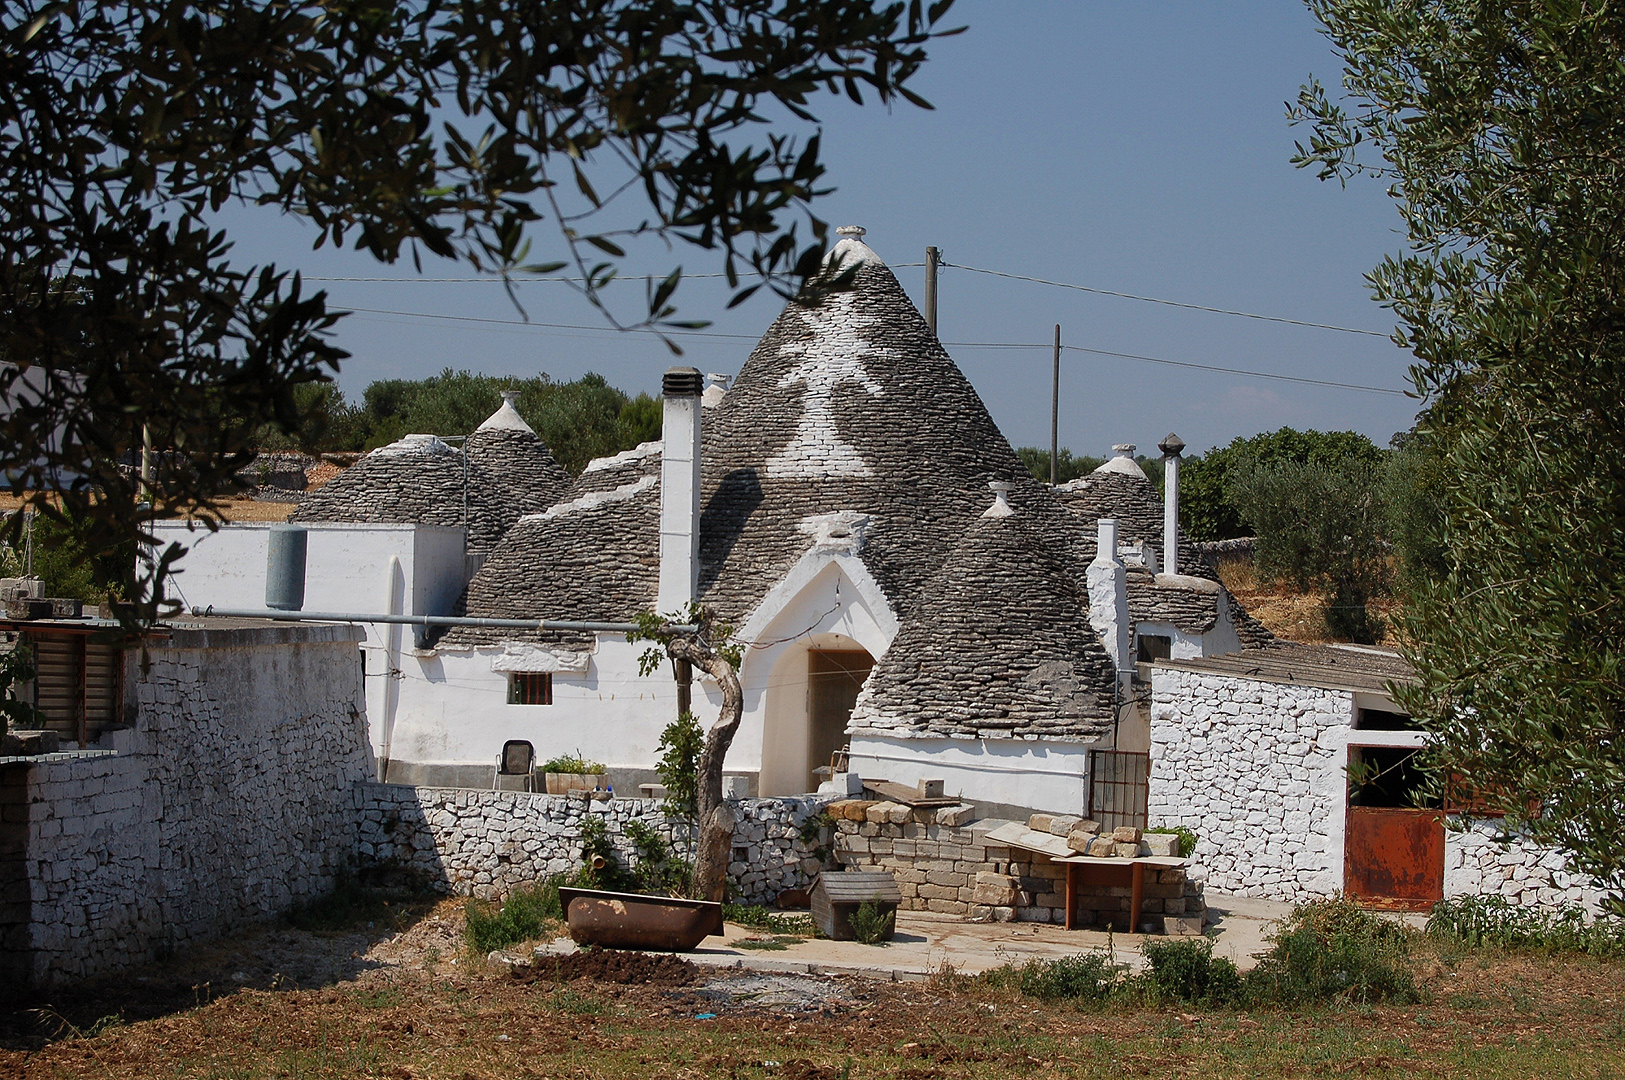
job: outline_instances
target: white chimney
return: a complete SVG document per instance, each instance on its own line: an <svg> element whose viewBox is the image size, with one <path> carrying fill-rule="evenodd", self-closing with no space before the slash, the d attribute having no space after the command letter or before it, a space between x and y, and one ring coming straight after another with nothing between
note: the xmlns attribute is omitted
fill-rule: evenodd
<svg viewBox="0 0 1625 1080"><path fill-rule="evenodd" d="M1174 433L1170 433L1159 445L1165 460L1164 555L1164 573L1175 576L1179 573L1178 554L1178 479L1180 456L1186 444Z"/></svg>
<svg viewBox="0 0 1625 1080"><path fill-rule="evenodd" d="M1098 522L1097 554L1088 567L1086 576L1089 592L1089 618L1119 674L1131 670L1129 651L1130 622L1126 594L1126 570L1118 555L1118 520L1111 518L1101 518Z"/></svg>
<svg viewBox="0 0 1625 1080"><path fill-rule="evenodd" d="M706 384L702 398L702 408L712 408L721 404L731 386L734 376L727 373L717 373L713 372L705 375Z"/></svg>
<svg viewBox="0 0 1625 1080"><path fill-rule="evenodd" d="M663 403L659 569L659 581L656 605L658 615L686 614L688 605L697 598L700 501L700 458L702 374L695 367L673 367L663 377Z"/></svg>
<svg viewBox="0 0 1625 1080"><path fill-rule="evenodd" d="M995 503L981 515L985 518L1000 518L1012 516L1014 512L1008 501L1008 494L1012 486L1009 482L1001 481L990 481L989 487L995 494Z"/></svg>

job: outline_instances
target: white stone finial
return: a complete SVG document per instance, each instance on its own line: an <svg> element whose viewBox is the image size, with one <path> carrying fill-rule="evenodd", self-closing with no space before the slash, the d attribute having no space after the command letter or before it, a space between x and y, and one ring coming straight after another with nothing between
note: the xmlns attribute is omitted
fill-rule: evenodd
<svg viewBox="0 0 1625 1080"><path fill-rule="evenodd" d="M508 430L534 433L518 412L515 404L519 391L508 390L501 393L502 402L494 413L479 426L479 430L485 431L496 430Z"/></svg>
<svg viewBox="0 0 1625 1080"><path fill-rule="evenodd" d="M1013 485L1005 481L996 480L990 482L988 486L995 494L995 503L981 515L985 518L1002 518L1011 516L1015 513L1008 501L1008 493Z"/></svg>
<svg viewBox="0 0 1625 1080"><path fill-rule="evenodd" d="M866 235L867 231L865 227L857 225L845 225L837 228L836 232L838 236L856 239L860 239Z"/></svg>
<svg viewBox="0 0 1625 1080"><path fill-rule="evenodd" d="M1132 458L1137 448L1136 444L1113 444L1112 449L1116 456Z"/></svg>
<svg viewBox="0 0 1625 1080"><path fill-rule="evenodd" d="M519 395L519 391L515 390L504 390L499 393L504 402L510 405L516 406L517 399Z"/></svg>

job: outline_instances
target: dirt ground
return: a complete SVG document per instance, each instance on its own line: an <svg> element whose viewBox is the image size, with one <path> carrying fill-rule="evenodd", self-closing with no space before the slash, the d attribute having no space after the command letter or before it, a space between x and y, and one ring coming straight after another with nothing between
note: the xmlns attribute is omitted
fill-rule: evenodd
<svg viewBox="0 0 1625 1080"><path fill-rule="evenodd" d="M542 958L509 971L463 952L459 903L404 905L350 931L315 932L279 927L200 950L149 971L43 999L14 1002L0 1029L0 1077L347 1078L486 1080L505 1078L853 1080L857 1078L1110 1077L1338 1076L1597 1077L1625 1075L1625 965L1543 957L1435 957L1422 966L1423 1006L1239 1013L1145 1008L1121 1014L1040 1003L949 973L923 983L887 983L858 978L704 969L672 956L604 953Z"/></svg>

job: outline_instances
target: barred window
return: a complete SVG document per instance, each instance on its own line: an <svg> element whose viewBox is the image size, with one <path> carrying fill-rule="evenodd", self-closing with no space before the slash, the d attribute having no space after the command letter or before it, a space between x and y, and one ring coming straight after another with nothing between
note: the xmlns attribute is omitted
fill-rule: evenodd
<svg viewBox="0 0 1625 1080"><path fill-rule="evenodd" d="M551 705L553 701L551 673L511 673L509 677L508 703L522 705Z"/></svg>

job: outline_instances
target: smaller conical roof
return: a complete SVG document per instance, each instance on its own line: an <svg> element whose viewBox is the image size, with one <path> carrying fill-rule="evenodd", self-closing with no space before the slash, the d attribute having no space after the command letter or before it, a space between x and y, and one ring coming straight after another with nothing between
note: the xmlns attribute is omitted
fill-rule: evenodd
<svg viewBox="0 0 1625 1080"><path fill-rule="evenodd" d="M916 605L865 686L853 711L851 729L896 737L1044 738L1051 740L1094 740L1111 729L1114 680L1113 667L1087 617L1088 603L1065 568L1029 530L1020 513L979 517L922 590Z"/></svg>

